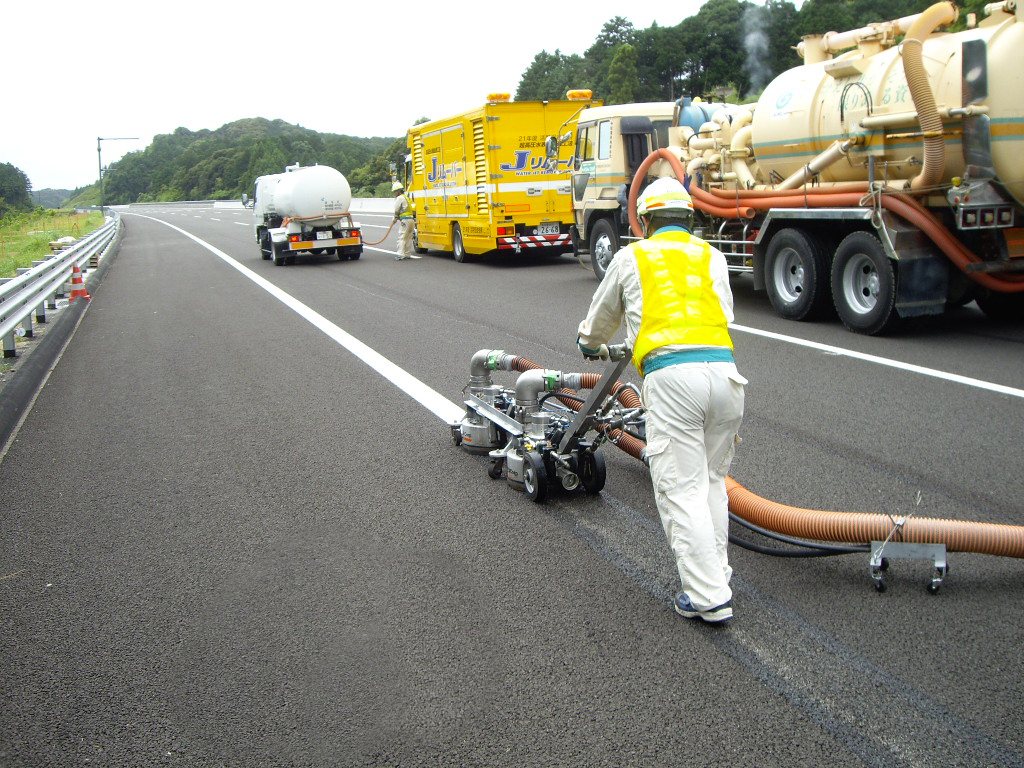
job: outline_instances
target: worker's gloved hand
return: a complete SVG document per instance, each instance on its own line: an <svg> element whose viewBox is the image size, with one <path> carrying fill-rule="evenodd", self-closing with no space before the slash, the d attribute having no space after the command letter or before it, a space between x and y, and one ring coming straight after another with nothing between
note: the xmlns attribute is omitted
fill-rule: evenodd
<svg viewBox="0 0 1024 768"><path fill-rule="evenodd" d="M610 355L607 344L602 344L595 348L588 347L581 342L578 337L577 343L579 348L585 359L590 360L610 360Z"/></svg>

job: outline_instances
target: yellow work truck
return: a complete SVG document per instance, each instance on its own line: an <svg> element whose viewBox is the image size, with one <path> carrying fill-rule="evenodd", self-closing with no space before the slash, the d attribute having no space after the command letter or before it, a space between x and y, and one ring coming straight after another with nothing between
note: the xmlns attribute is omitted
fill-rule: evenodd
<svg viewBox="0 0 1024 768"><path fill-rule="evenodd" d="M590 91L570 91L565 100L512 102L507 94L491 94L483 106L449 118L422 123L409 129L407 140L409 155L405 172L407 193L415 210L414 244L420 252L430 249L452 252L456 261L464 262L472 255L495 251L511 253L534 252L560 253L571 250L570 231L574 221L569 173L573 163L571 142L560 148L558 157L547 158L544 138L570 130L580 109L593 103Z"/></svg>

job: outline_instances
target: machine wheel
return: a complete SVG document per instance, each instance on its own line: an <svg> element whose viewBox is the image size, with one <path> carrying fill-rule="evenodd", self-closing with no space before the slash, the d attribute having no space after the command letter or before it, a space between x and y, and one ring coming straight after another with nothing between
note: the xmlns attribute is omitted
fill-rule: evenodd
<svg viewBox="0 0 1024 768"><path fill-rule="evenodd" d="M535 452L529 451L524 454L523 476L524 482L524 490L529 499L537 503L543 503L546 499L548 488L548 481L547 472L543 458Z"/></svg>
<svg viewBox="0 0 1024 768"><path fill-rule="evenodd" d="M259 244L262 260L268 260L272 258L272 244L270 234L263 228L260 233Z"/></svg>
<svg viewBox="0 0 1024 768"><path fill-rule="evenodd" d="M593 227L590 238L590 249L592 268L599 280L603 280L612 259L619 249L619 239L614 227L608 219L600 219Z"/></svg>
<svg viewBox="0 0 1024 768"><path fill-rule="evenodd" d="M597 494L605 487L606 477L606 467L603 455L599 453L584 450L579 453L577 471L582 486L587 494Z"/></svg>
<svg viewBox="0 0 1024 768"><path fill-rule="evenodd" d="M780 231L772 238L765 257L764 274L767 293L775 312L783 318L794 320L811 320L823 314L828 308L828 258L825 248L817 237L801 229L787 228Z"/></svg>
<svg viewBox="0 0 1024 768"><path fill-rule="evenodd" d="M283 250L277 243L272 243L273 261L275 266L281 266L285 265L288 259L287 251Z"/></svg>
<svg viewBox="0 0 1024 768"><path fill-rule="evenodd" d="M453 255L455 262L464 263L468 260L468 256L465 250L461 229L459 224L455 224L453 228L452 239Z"/></svg>
<svg viewBox="0 0 1024 768"><path fill-rule="evenodd" d="M499 479L502 475L504 463L504 459L493 459L488 468L488 474L491 479Z"/></svg>
<svg viewBox="0 0 1024 768"><path fill-rule="evenodd" d="M850 234L841 242L834 257L831 278L833 298L837 312L845 326L853 332L870 335L882 334L894 329L900 321L896 308L896 268L886 254L880 240L869 232L859 231Z"/></svg>
<svg viewBox="0 0 1024 768"><path fill-rule="evenodd" d="M427 252L427 248L423 247L419 244L418 231L418 224L414 222L413 229L413 244L414 252L421 254Z"/></svg>

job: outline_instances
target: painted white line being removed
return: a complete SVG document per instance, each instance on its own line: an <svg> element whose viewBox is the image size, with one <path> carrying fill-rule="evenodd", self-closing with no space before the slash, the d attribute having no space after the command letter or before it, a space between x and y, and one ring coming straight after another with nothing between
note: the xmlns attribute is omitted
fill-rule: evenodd
<svg viewBox="0 0 1024 768"><path fill-rule="evenodd" d="M830 354L847 357L961 384L1024 399L1024 390L938 370L834 346L740 325L732 324L730 329L759 336L818 350Z"/></svg>
<svg viewBox="0 0 1024 768"><path fill-rule="evenodd" d="M180 233L205 248L308 321L445 422L454 423L462 418L464 409L457 405L374 350L314 310L269 281L250 270L222 251L189 232L162 220L138 214L132 214L158 222Z"/></svg>

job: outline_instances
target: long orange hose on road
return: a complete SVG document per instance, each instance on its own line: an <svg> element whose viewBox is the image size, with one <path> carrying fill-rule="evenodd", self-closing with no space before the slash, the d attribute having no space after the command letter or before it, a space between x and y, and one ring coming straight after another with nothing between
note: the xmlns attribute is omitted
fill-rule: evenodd
<svg viewBox="0 0 1024 768"><path fill-rule="evenodd" d="M730 511L742 520L770 531L807 540L856 544L885 540L891 536L894 541L945 544L948 551L970 552L1020 558L1024 558L1024 526L918 517L912 517L901 520L882 513L858 513L814 510L794 507L765 499L746 489L729 476L726 480ZM616 428L607 432L610 441L622 450L638 459L643 460L645 442ZM636 392L617 381L612 390L625 408L639 408L643 405ZM511 362L511 369L522 372L542 367L520 355ZM602 376L595 373L583 373L581 384L584 389L594 389ZM563 402L575 411L582 409L581 403L567 398Z"/></svg>

